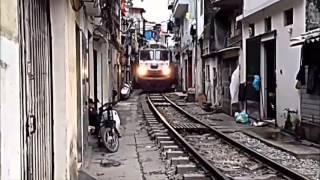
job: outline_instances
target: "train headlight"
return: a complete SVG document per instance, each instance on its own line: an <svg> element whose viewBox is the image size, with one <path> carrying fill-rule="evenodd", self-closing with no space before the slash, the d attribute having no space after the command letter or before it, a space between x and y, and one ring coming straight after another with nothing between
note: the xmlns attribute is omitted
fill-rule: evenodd
<svg viewBox="0 0 320 180"><path fill-rule="evenodd" d="M147 67L143 66L139 66L137 70L138 77L139 76L145 76L147 73Z"/></svg>
<svg viewBox="0 0 320 180"><path fill-rule="evenodd" d="M170 67L165 67L164 69L163 67L162 73L163 75L168 76L171 74L171 70Z"/></svg>

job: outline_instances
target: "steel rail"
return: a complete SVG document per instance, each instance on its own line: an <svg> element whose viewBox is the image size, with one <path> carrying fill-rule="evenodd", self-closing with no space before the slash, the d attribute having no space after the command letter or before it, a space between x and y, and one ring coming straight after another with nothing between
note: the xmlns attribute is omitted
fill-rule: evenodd
<svg viewBox="0 0 320 180"><path fill-rule="evenodd" d="M171 100L166 96L162 95L170 104L182 113L186 115L188 117L201 124L209 129L221 138L228 142L230 144L236 147L250 155L251 155L259 160L263 163L267 164L268 165L272 168L286 176L295 180L309 180L309 178L305 177L305 176L294 171L284 166L265 156L260 153L245 146L240 143L237 142L223 133L208 124L204 122L203 122L196 117L192 115L179 106Z"/></svg>
<svg viewBox="0 0 320 180"><path fill-rule="evenodd" d="M230 178L226 177L218 168L214 166L207 160L201 155L199 154L197 150L182 137L169 123L166 119L158 110L153 103L150 97L148 95L147 100L148 103L150 108L163 123L168 129L175 137L174 137L179 143L183 145L183 146L198 162L210 173L211 173L216 180L230 180Z"/></svg>

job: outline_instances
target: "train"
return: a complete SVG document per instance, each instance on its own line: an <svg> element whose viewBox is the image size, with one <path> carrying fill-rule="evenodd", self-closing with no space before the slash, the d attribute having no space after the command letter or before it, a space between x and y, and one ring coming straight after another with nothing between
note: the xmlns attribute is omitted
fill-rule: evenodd
<svg viewBox="0 0 320 180"><path fill-rule="evenodd" d="M151 43L144 46L139 49L138 61L136 65L134 75L135 73L135 82L141 89L145 90L160 91L171 90L175 89L177 81L177 67L172 61L172 53L169 48L164 45L160 43Z"/></svg>

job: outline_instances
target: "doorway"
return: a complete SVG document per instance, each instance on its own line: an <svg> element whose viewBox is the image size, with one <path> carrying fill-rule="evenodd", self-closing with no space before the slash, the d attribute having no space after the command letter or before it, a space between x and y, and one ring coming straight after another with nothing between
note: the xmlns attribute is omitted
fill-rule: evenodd
<svg viewBox="0 0 320 180"><path fill-rule="evenodd" d="M192 66L192 59L190 56L188 59L188 86L186 87L191 88L192 86L192 78L193 80L192 73L193 75Z"/></svg>
<svg viewBox="0 0 320 180"><path fill-rule="evenodd" d="M188 60L186 60L188 59L184 60L184 77L185 85L184 88L185 86L185 91L189 90L188 89Z"/></svg>
<svg viewBox="0 0 320 180"><path fill-rule="evenodd" d="M222 103L222 108L224 112L230 115L234 114L234 112L232 112L231 98L230 93L230 86L232 73L234 72L237 67L238 63L238 57L232 57L234 58L223 59L222 66L221 80L222 82L222 94L223 98ZM238 109L232 109L235 111Z"/></svg>
<svg viewBox="0 0 320 180"><path fill-rule="evenodd" d="M246 84L247 82L246 90L245 95L246 93L246 105L245 103L247 113L248 113L250 118L253 119L258 120L261 118L260 107L260 89L258 90L254 89L252 85L255 76L261 76L261 36L256 36L258 37L253 37L246 40Z"/></svg>
<svg viewBox="0 0 320 180"><path fill-rule="evenodd" d="M265 59L265 66L266 64L265 71L265 77L266 93L265 91L266 99L266 103L264 106L266 109L266 118L269 119L275 119L276 117L276 41L274 40L269 40L264 43Z"/></svg>
<svg viewBox="0 0 320 180"><path fill-rule="evenodd" d="M94 91L93 93L94 97L94 101L96 101L98 98L98 87L97 89L98 83L98 71L97 67L98 69L97 64L97 50L93 50L93 64L94 70L93 74L94 78L93 83L94 83L93 87L94 85ZM97 109L97 105L95 102L95 108Z"/></svg>

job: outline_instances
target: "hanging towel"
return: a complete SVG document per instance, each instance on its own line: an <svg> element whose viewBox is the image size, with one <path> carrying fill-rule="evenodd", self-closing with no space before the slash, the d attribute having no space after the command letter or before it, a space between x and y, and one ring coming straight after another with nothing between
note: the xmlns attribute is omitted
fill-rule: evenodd
<svg viewBox="0 0 320 180"><path fill-rule="evenodd" d="M240 78L240 74L239 65L233 73L232 72L231 82L229 88L230 88L231 104L234 104L239 102L239 94Z"/></svg>

